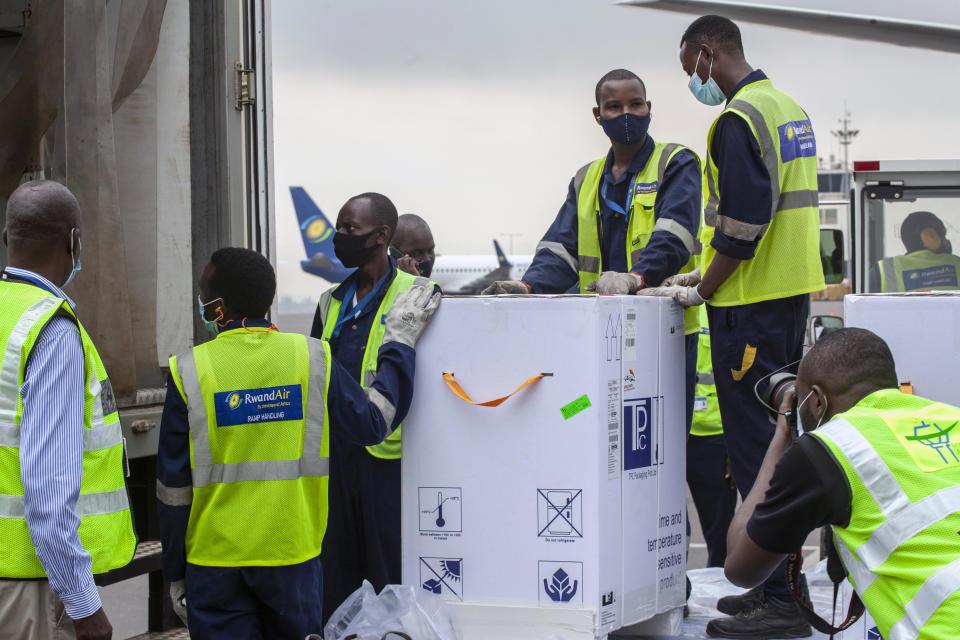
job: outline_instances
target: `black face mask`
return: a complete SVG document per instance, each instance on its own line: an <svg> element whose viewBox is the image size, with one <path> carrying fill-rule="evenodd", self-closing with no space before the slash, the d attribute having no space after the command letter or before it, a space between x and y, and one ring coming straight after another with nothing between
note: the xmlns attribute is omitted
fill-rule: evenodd
<svg viewBox="0 0 960 640"><path fill-rule="evenodd" d="M424 277L428 277L431 275L435 260L431 260L427 260L421 261L417 263L417 268L420 275Z"/></svg>
<svg viewBox="0 0 960 640"><path fill-rule="evenodd" d="M333 237L333 243L336 256L345 268L353 268L358 267L365 262L368 257L377 250L378 245L374 245L370 247L365 246L367 241L381 230L377 228L366 234L360 235L352 235L336 232Z"/></svg>

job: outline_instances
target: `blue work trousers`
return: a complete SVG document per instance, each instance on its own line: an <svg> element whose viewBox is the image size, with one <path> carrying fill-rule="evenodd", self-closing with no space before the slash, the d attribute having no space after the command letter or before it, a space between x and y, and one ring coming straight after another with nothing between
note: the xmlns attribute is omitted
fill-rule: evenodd
<svg viewBox="0 0 960 640"><path fill-rule="evenodd" d="M745 498L753 485L775 430L775 424L757 399L754 390L759 380L773 371L802 358L806 323L809 312L809 295L803 295L729 307L707 307L711 337L712 362L722 422L733 475L738 490ZM783 564L764 582L764 591L767 595L783 598L789 598ZM766 389L767 378L757 391L762 395ZM796 372L797 364L789 370Z"/></svg>
<svg viewBox="0 0 960 640"><path fill-rule="evenodd" d="M321 617L323 593L322 568L319 557L296 565L272 567L215 567L187 564L185 582L188 624L191 640L279 640L302 639L309 633L323 634Z"/></svg>
<svg viewBox="0 0 960 640"><path fill-rule="evenodd" d="M365 448L336 437L332 441L329 493L329 521L321 553L325 574L324 623L328 620L337 607L367 579L378 593L385 585L401 583L401 511L400 506L401 460L386 460L370 455Z"/></svg>
<svg viewBox="0 0 960 640"><path fill-rule="evenodd" d="M705 436L692 435L688 438L686 451L687 465L686 478L697 512L706 544L708 557L707 567L723 567L726 555L726 534L736 507L736 489L725 480L727 452L724 434Z"/></svg>

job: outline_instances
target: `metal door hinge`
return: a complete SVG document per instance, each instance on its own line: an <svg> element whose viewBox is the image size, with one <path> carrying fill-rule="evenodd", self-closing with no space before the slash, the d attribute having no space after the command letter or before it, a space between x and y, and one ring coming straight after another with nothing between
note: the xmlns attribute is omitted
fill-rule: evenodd
<svg viewBox="0 0 960 640"><path fill-rule="evenodd" d="M250 68L245 68L241 62L235 62L236 80L235 92L236 96L235 107L237 111L242 111L244 106L255 104L256 100L255 91L254 78L255 70Z"/></svg>

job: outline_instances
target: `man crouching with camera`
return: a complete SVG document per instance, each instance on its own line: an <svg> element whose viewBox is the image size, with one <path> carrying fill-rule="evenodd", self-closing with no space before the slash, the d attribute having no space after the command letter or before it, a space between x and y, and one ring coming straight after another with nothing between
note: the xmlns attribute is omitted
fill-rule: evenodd
<svg viewBox="0 0 960 640"><path fill-rule="evenodd" d="M776 431L753 488L735 515L728 532L727 578L741 587L752 587L762 582L788 555L800 549L809 532L821 526L831 525L836 547L850 580L886 640L955 638L960 612L960 408L899 392L893 357L884 340L864 329L844 328L823 336L801 361L794 389L787 391L780 405ZM804 435L795 439L797 416Z"/></svg>

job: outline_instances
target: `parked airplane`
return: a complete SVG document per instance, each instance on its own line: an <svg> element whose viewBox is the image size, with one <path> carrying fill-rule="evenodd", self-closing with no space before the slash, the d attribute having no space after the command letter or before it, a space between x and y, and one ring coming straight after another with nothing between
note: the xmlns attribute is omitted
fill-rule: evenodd
<svg viewBox="0 0 960 640"><path fill-rule="evenodd" d="M619 0L617 4L697 15L720 14L734 20L804 31L820 35L829 35L910 47L956 53L960 53L960 26L867 15L720 0Z"/></svg>
<svg viewBox="0 0 960 640"><path fill-rule="evenodd" d="M532 261L533 256L506 256L494 239L495 256L465 255L437 255L431 276L440 286L446 294L465 295L478 294L492 282L498 280L519 280ZM335 228L302 187L289 187L298 219L307 259L300 262L302 270L334 283L343 281L353 270L344 267L335 254L332 240Z"/></svg>

